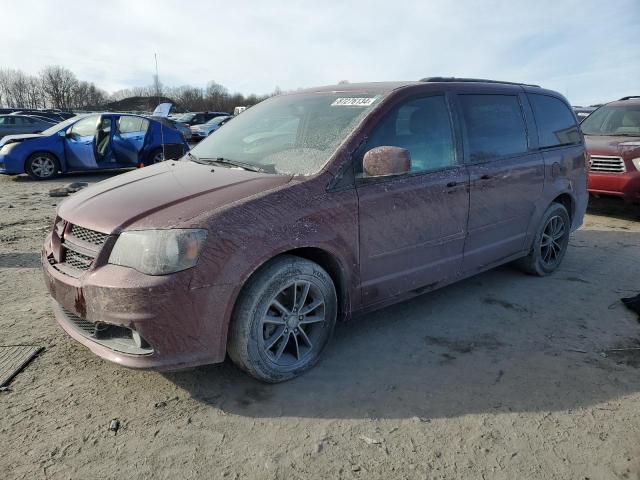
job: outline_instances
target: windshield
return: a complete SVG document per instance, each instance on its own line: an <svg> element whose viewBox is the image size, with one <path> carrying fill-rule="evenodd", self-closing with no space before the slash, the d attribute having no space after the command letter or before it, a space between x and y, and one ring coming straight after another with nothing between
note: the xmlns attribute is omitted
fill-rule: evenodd
<svg viewBox="0 0 640 480"><path fill-rule="evenodd" d="M245 164L270 173L297 175L312 175L321 169L342 142L355 128L361 120L379 101L379 97L366 93L331 93L295 94L273 97L248 109L193 149L191 153L202 160L223 159Z"/></svg>
<svg viewBox="0 0 640 480"><path fill-rule="evenodd" d="M66 128L76 122L82 117L78 116L75 116L56 124L53 126L43 131L42 134L46 136L54 134L61 130Z"/></svg>
<svg viewBox="0 0 640 480"><path fill-rule="evenodd" d="M212 119L206 122L206 124L211 125L217 125L223 121L224 120L228 118L228 116L218 116L220 117L215 117Z"/></svg>
<svg viewBox="0 0 640 480"><path fill-rule="evenodd" d="M585 135L608 135L613 136L617 135L640 136L640 105L626 105L620 106L606 105L600 108L587 117L582 123L581 127Z"/></svg>
<svg viewBox="0 0 640 480"><path fill-rule="evenodd" d="M193 113L189 113L178 116L175 120L179 122L186 123L190 122L195 116L195 114Z"/></svg>

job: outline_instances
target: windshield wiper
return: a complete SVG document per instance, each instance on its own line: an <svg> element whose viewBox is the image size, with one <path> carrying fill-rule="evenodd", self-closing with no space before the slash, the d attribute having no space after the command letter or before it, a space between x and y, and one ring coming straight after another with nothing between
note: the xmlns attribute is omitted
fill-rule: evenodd
<svg viewBox="0 0 640 480"><path fill-rule="evenodd" d="M202 162L200 158L188 151L187 154L187 156L191 158L192 160L193 161L197 163L203 164L206 162Z"/></svg>
<svg viewBox="0 0 640 480"><path fill-rule="evenodd" d="M205 160L211 163L215 163L239 167L249 171L257 172L262 173L266 173L266 170L249 163L241 162L236 160L232 160L222 157L217 157L215 158L205 158L200 160Z"/></svg>

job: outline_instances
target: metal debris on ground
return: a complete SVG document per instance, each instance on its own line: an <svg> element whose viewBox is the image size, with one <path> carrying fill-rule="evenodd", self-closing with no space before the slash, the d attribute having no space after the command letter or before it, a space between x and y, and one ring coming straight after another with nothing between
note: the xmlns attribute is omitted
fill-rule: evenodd
<svg viewBox="0 0 640 480"><path fill-rule="evenodd" d="M120 424L119 420L117 419L112 419L109 425L109 426L108 430L114 432L114 435L119 430Z"/></svg>
<svg viewBox="0 0 640 480"><path fill-rule="evenodd" d="M10 345L6 346L0 346L0 387L4 387L39 353L44 349L42 347L27 345Z"/></svg>

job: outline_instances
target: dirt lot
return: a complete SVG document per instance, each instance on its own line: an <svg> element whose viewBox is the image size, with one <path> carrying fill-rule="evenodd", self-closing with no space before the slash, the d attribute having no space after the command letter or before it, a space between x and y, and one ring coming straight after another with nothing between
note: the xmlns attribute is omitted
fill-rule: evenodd
<svg viewBox="0 0 640 480"><path fill-rule="evenodd" d="M640 209L602 201L592 208L582 229L574 235L562 269L546 279L527 277L507 266L339 326L323 361L303 378L269 387L247 377L229 363L170 374L131 371L103 362L56 327L39 268L39 249L59 200L47 196L48 189L75 181L98 181L106 176L77 176L39 184L24 178L0 178L0 344L37 344L47 350L13 381L10 392L0 393L0 479L168 478L362 478L585 479L640 478L640 350L604 351L640 346L640 322L618 300L640 292ZM117 435L107 429L113 417L122 423Z"/></svg>

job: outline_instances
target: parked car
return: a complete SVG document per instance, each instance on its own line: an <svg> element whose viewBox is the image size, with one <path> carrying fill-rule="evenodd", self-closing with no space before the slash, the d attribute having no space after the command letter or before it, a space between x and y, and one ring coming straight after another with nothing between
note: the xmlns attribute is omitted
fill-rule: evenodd
<svg viewBox="0 0 640 480"><path fill-rule="evenodd" d="M199 125L203 124L212 119L216 117L223 116L227 116L230 114L226 112L192 112L188 113L185 113L174 119L177 121L184 124L188 127L195 125Z"/></svg>
<svg viewBox="0 0 640 480"><path fill-rule="evenodd" d="M178 158L188 151L188 146L178 131L167 124L137 115L106 113L72 118L50 127L39 134L9 135L0 140L0 174L14 175L24 173L29 174L32 178L40 180L53 178L60 172L134 167L156 163L166 158Z"/></svg>
<svg viewBox="0 0 640 480"><path fill-rule="evenodd" d="M581 123L581 128L585 136L586 145L590 160L588 188L589 192L596 195L617 196L629 202L640 202L640 96L628 96L600 107Z"/></svg>
<svg viewBox="0 0 640 480"><path fill-rule="evenodd" d="M354 84L325 87L273 97L251 108L197 146L180 162L164 162L87 187L61 203L43 248L42 263L58 322L67 333L102 357L127 367L169 370L223 361L227 353L236 364L260 380L273 383L293 378L317 363L337 321L427 292L516 259L526 272L541 276L553 273L561 264L571 232L581 225L587 204L585 147L573 112L559 93L528 85L456 79L427 79L419 82Z"/></svg>
<svg viewBox="0 0 640 480"><path fill-rule="evenodd" d="M53 122L57 123L76 116L74 113L57 110L48 109L44 110L32 109L23 109L14 111L13 114L26 115L34 115L43 118L47 118Z"/></svg>
<svg viewBox="0 0 640 480"><path fill-rule="evenodd" d="M191 126L190 129L192 137L199 140L205 138L218 129L223 125L233 118L233 116L227 116L219 116L212 119L203 124Z"/></svg>
<svg viewBox="0 0 640 480"><path fill-rule="evenodd" d="M578 119L579 122L581 122L586 118L594 111L596 110L596 107L587 107L575 106L573 107L572 107L575 114Z"/></svg>
<svg viewBox="0 0 640 480"><path fill-rule="evenodd" d="M179 131L185 141L188 141L192 139L192 133L190 128L186 124L179 122L172 118L168 117L150 117L156 119L162 119L166 121L170 124L172 128L174 128Z"/></svg>
<svg viewBox="0 0 640 480"><path fill-rule="evenodd" d="M51 127L54 123L50 121L30 116L22 115L9 114L7 115L0 115L0 141L4 136L31 133L39 133Z"/></svg>

